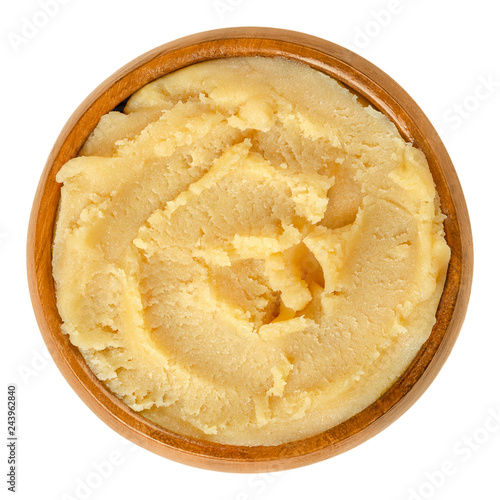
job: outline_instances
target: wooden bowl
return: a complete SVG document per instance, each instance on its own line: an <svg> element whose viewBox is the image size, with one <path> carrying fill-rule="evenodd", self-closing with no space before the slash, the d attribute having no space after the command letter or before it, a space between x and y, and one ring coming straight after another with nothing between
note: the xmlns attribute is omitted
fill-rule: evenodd
<svg viewBox="0 0 500 500"><path fill-rule="evenodd" d="M473 263L472 237L468 213L460 184L451 161L437 133L422 111L404 90L382 71L361 57L340 46L312 36L286 30L263 28L231 28L211 31L193 35L168 43L141 56L118 71L103 83L79 106L64 127L51 152L40 180L34 201L28 232L27 263L30 293L38 324L46 344L60 371L75 391L97 416L113 429L133 442L160 455L189 465L221 471L244 472L267 472L303 466L331 457L354 447L381 431L411 406L430 384L447 358L456 339L465 315L471 287ZM442 210L447 217L444 223L447 241L451 249L451 259L444 289L437 313L437 320L430 336L404 374L375 403L341 424L317 435L277 446L259 446L251 447L223 445L179 435L157 426L133 411L106 388L92 373L78 350L61 330L61 320L57 308L51 264L51 247L61 185L55 181L56 174L64 163L77 155L82 145L102 116L115 108L137 90L155 79L185 66L206 60L236 56L281 56L300 61L335 78L365 98L393 121L406 141L411 141L425 153L441 200Z"/></svg>

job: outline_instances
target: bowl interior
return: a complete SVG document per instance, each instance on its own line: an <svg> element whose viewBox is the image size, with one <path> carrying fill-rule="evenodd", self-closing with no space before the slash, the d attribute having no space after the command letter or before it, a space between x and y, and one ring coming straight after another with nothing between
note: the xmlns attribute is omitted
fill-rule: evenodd
<svg viewBox="0 0 500 500"><path fill-rule="evenodd" d="M27 262L31 298L40 329L51 354L63 375L86 404L107 424L128 439L158 454L191 465L216 470L240 472L258 472L287 469L309 464L346 451L381 431L413 404L436 376L454 344L465 314L472 278L472 239L467 210L459 182L450 159L438 135L421 110L399 85L372 64L346 49L321 39L295 32L266 28L232 28L197 34L161 46L131 62L104 82L85 100L68 121L56 142L41 177L33 206L28 235ZM157 78L182 67L209 59L252 55L286 57L300 61L335 78L367 100L395 123L404 139L411 142L425 153L441 200L447 242L452 250L446 283L437 313L437 321L429 338L406 371L387 392L369 407L336 427L309 438L277 446L261 446L251 447L222 445L178 435L154 424L133 411L110 392L92 373L78 350L61 330L61 320L57 310L51 263L51 246L61 186L54 179L63 164L77 155L85 140L104 114L123 105L124 101L138 89Z"/></svg>

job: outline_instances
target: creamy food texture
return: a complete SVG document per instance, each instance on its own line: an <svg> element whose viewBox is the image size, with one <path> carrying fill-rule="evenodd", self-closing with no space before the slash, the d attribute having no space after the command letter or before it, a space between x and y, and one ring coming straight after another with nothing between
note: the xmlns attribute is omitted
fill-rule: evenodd
<svg viewBox="0 0 500 500"><path fill-rule="evenodd" d="M433 180L423 153L403 140L395 127L383 114L364 104L335 80L303 64L280 58L251 57L215 60L192 65L150 83L130 97L124 111L105 114L79 154L62 167L56 178L63 186L53 246L53 272L63 328L99 379L130 407L156 423L178 433L222 443L248 445L277 444L310 436L336 425L373 403L405 370L431 332L444 283L450 252L443 235L443 219Z"/></svg>

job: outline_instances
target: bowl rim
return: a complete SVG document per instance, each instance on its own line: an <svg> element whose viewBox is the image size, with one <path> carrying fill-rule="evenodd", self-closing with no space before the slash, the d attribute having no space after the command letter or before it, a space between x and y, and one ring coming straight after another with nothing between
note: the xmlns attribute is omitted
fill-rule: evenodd
<svg viewBox="0 0 500 500"><path fill-rule="evenodd" d="M112 429L131 441L157 454L185 464L212 470L234 472L267 472L289 469L315 463L348 450L374 436L403 414L424 392L438 373L451 351L464 319L471 290L473 263L472 233L464 196L451 160L438 134L423 112L406 92L379 68L357 54L332 42L304 33L274 28L251 27L219 29L193 34L162 45L136 58L111 75L86 98L65 124L48 158L40 179L34 200L28 229L27 250L27 268L30 296L39 328L50 353L62 374L73 389L91 410ZM252 55L285 57L303 62L335 78L365 98L395 123L404 139L412 142L426 154L445 216L445 234L452 252L446 281L437 312L437 320L430 336L401 377L369 407L338 425L317 435L276 446L245 446L225 445L179 435L154 424L132 410L108 390L90 370L79 351L61 330L61 322L56 305L51 263L51 252L54 225L61 188L55 180L56 173L65 162L77 154L85 139L97 124L98 119L144 85L172 71L204 60Z"/></svg>

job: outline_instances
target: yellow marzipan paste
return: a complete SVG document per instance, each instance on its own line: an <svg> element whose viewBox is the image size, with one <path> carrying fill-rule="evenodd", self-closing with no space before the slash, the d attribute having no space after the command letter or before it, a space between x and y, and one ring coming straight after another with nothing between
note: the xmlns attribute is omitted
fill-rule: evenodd
<svg viewBox="0 0 500 500"><path fill-rule="evenodd" d="M149 83L130 98L124 111L105 114L79 154L62 167L56 178L63 185L53 248L53 271L63 328L99 379L130 407L152 421L177 433L228 444L272 445L310 436L336 425L373 403L405 370L431 332L444 283L450 252L444 237L443 220L436 191L424 154L403 140L394 125L383 114L362 103L335 80L303 64L280 58L251 57L214 60L190 66Z"/></svg>

